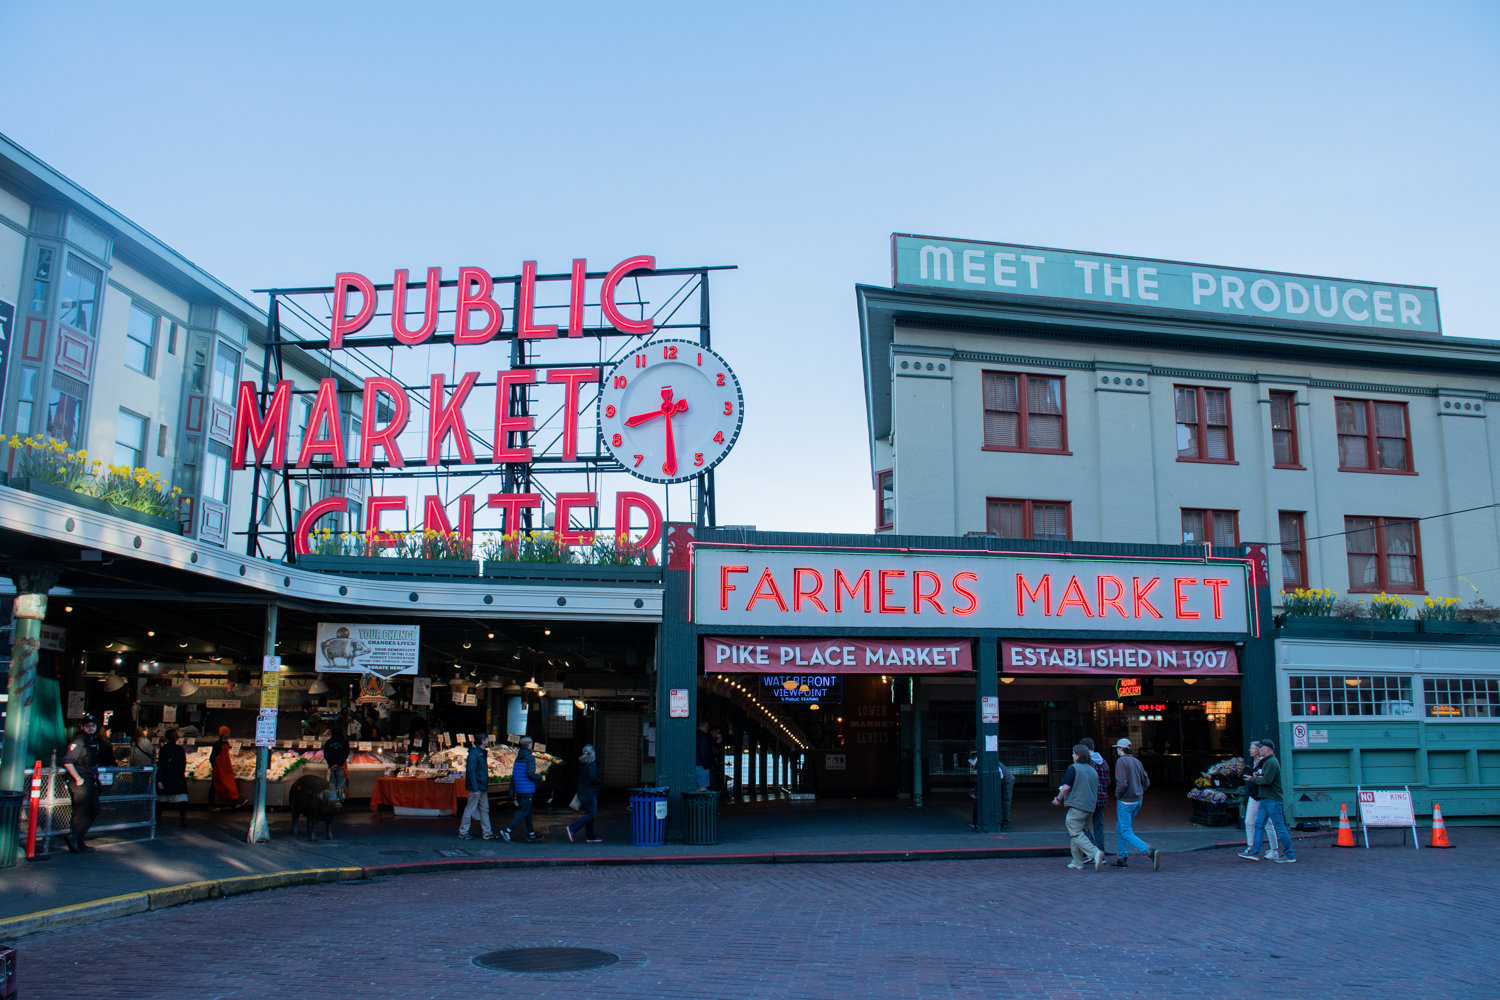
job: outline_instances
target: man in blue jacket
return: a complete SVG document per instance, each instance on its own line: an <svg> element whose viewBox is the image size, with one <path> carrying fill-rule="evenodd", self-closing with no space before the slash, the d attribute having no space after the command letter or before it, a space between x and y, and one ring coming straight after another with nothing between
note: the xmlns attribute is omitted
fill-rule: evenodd
<svg viewBox="0 0 1500 1000"><path fill-rule="evenodd" d="M460 839L472 839L470 832L472 821L477 817L480 823L483 839L497 839L491 828L488 798L488 759L484 748L489 740L488 734L480 734L469 747L466 758L465 783L468 801L460 823L459 834Z"/></svg>
<svg viewBox="0 0 1500 1000"><path fill-rule="evenodd" d="M521 738L512 774L512 788L516 802L516 811L510 826L499 833L508 843L520 836L520 825L524 822L527 832L526 843L539 843L544 839L535 832L532 821L533 796L536 790L537 773L532 749L533 741L530 736Z"/></svg>

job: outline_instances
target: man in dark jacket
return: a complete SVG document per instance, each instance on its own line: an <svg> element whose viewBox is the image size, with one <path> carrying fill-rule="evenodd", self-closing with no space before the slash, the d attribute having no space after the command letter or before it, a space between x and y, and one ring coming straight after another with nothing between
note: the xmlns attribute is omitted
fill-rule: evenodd
<svg viewBox="0 0 1500 1000"><path fill-rule="evenodd" d="M341 802L346 799L348 786L346 766L351 750L346 734L346 717L341 714L339 723L335 725L330 736L323 745L322 751L324 760L329 769L328 781L330 788Z"/></svg>
<svg viewBox="0 0 1500 1000"><path fill-rule="evenodd" d="M94 719L86 714L79 721L77 733L69 743L61 762L70 779L69 789L72 807L69 833L64 837L68 848L73 853L93 852L95 849L86 844L85 839L97 813L99 793L98 770L100 763L99 741Z"/></svg>
<svg viewBox="0 0 1500 1000"><path fill-rule="evenodd" d="M1107 806L1108 794L1111 778L1111 771L1109 765L1095 747L1094 741L1088 737L1080 739L1080 744L1088 748L1090 755L1089 763L1094 767L1098 780L1098 788L1096 806L1092 823L1092 838L1099 849L1107 852L1104 837L1104 820Z"/></svg>
<svg viewBox="0 0 1500 1000"><path fill-rule="evenodd" d="M1251 848L1238 856L1248 860L1260 860L1263 826L1270 823L1282 846L1280 856L1274 859L1277 863L1296 863L1295 850L1284 820L1283 791L1278 760L1274 756L1274 741L1262 738L1259 749L1259 759L1244 779L1256 786L1259 802L1254 842Z"/></svg>
<svg viewBox="0 0 1500 1000"><path fill-rule="evenodd" d="M491 828L488 798L488 759L484 748L489 740L488 734L480 734L468 748L465 771L465 785L468 796L468 801L460 823L459 839L472 839L470 832L472 821L477 817L480 823L483 839L497 839Z"/></svg>
<svg viewBox="0 0 1500 1000"><path fill-rule="evenodd" d="M708 721L699 721L696 742L695 765L695 773L698 784L697 791L704 791L708 789L711 781L711 768L714 749Z"/></svg>
<svg viewBox="0 0 1500 1000"><path fill-rule="evenodd" d="M577 796L583 816L567 826L567 833L570 841L574 841L577 832L584 829L588 843L600 843L603 839L596 836L594 821L597 809L597 798L602 788L602 781L593 745L584 745L579 759Z"/></svg>
<svg viewBox="0 0 1500 1000"><path fill-rule="evenodd" d="M1080 743L1073 748L1073 762L1068 769L1053 805L1067 806L1065 823L1070 842L1072 858L1068 868L1083 870L1091 860L1097 873L1104 860L1104 853L1089 838L1086 832L1091 823L1098 792L1098 775L1090 761L1090 750Z"/></svg>
<svg viewBox="0 0 1500 1000"><path fill-rule="evenodd" d="M508 842L513 842L520 834L520 828L523 821L527 830L526 843L539 843L544 839L535 832L532 820L533 798L536 788L537 774L534 756L532 752L533 739L525 735L521 739L512 773L512 789L516 802L516 812L509 827L500 831L500 836Z"/></svg>

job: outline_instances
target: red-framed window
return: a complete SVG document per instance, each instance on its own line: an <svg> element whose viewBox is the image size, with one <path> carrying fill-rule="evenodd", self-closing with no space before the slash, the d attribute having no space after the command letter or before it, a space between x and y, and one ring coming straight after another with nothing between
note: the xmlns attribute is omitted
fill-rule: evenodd
<svg viewBox="0 0 1500 1000"><path fill-rule="evenodd" d="M1273 468L1301 469L1296 412L1296 398L1294 393L1273 391L1269 394L1271 411L1273 446Z"/></svg>
<svg viewBox="0 0 1500 1000"><path fill-rule="evenodd" d="M1174 397L1178 461L1225 463L1234 463L1233 442L1228 390L1196 386L1174 386Z"/></svg>
<svg viewBox="0 0 1500 1000"><path fill-rule="evenodd" d="M1278 515L1282 572L1282 590L1291 591L1309 586L1306 554L1305 516L1303 512L1279 511Z"/></svg>
<svg viewBox="0 0 1500 1000"><path fill-rule="evenodd" d="M1007 498L989 498L987 505L987 532L1003 538L1009 538L1066 541L1071 539L1071 506L1069 502Z"/></svg>
<svg viewBox="0 0 1500 1000"><path fill-rule="evenodd" d="M1424 593L1418 522L1409 519L1362 516L1347 516L1345 522L1350 592Z"/></svg>
<svg viewBox="0 0 1500 1000"><path fill-rule="evenodd" d="M1339 456L1339 471L1397 474L1414 474L1407 404L1383 401L1335 398Z"/></svg>
<svg viewBox="0 0 1500 1000"><path fill-rule="evenodd" d="M1197 544L1210 543L1217 547L1230 547L1238 545L1237 511L1230 510L1200 509L1182 508L1181 512L1183 544Z"/></svg>
<svg viewBox="0 0 1500 1000"><path fill-rule="evenodd" d="M895 500L894 493L894 472L888 469L876 473L877 491L876 504L876 531L885 531L892 530L894 526Z"/></svg>
<svg viewBox="0 0 1500 1000"><path fill-rule="evenodd" d="M1058 377L986 371L983 376L984 425L984 450L1031 452L1051 454L1068 454L1064 378Z"/></svg>

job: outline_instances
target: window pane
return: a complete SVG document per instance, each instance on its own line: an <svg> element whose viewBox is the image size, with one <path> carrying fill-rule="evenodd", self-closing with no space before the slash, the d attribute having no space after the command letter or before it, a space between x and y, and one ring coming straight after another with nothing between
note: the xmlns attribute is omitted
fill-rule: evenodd
<svg viewBox="0 0 1500 1000"><path fill-rule="evenodd" d="M1196 510L1183 510L1182 515L1183 544L1200 543L1205 540L1204 527L1204 512Z"/></svg>
<svg viewBox="0 0 1500 1000"><path fill-rule="evenodd" d="M213 376L213 397L226 405L233 405L238 371L239 354L220 344L217 352Z"/></svg>
<svg viewBox="0 0 1500 1000"><path fill-rule="evenodd" d="M1212 459L1228 459L1229 455L1228 440L1228 427L1207 427L1206 457Z"/></svg>
<svg viewBox="0 0 1500 1000"><path fill-rule="evenodd" d="M1397 404L1380 404L1375 404L1377 435L1391 437L1405 437L1405 405Z"/></svg>
<svg viewBox="0 0 1500 1000"><path fill-rule="evenodd" d="M1175 395L1176 421L1180 423L1196 424L1198 420L1197 415L1197 393L1195 389L1187 388L1176 388Z"/></svg>
<svg viewBox="0 0 1500 1000"><path fill-rule="evenodd" d="M1227 402L1227 391L1221 390L1205 390L1205 405L1207 412L1207 423L1214 426L1224 426L1228 425Z"/></svg>
<svg viewBox="0 0 1500 1000"><path fill-rule="evenodd" d="M1198 429L1196 424L1177 423L1177 441L1178 457L1197 458L1199 453L1198 440Z"/></svg>
<svg viewBox="0 0 1500 1000"><path fill-rule="evenodd" d="M986 374L984 385L984 406L986 410L1018 410L1017 376Z"/></svg>
<svg viewBox="0 0 1500 1000"><path fill-rule="evenodd" d="M1341 467L1352 468L1368 468L1367 438L1362 436L1339 435L1339 463Z"/></svg>
<svg viewBox="0 0 1500 1000"><path fill-rule="evenodd" d="M1336 413L1337 431L1341 434L1352 434L1365 435L1367 432L1365 404L1360 401L1337 401L1336 406Z"/></svg>
<svg viewBox="0 0 1500 1000"><path fill-rule="evenodd" d="M1351 552L1348 556L1348 568L1350 585L1357 587L1374 587L1378 585L1377 568L1377 557L1373 555L1364 555Z"/></svg>
<svg viewBox="0 0 1500 1000"><path fill-rule="evenodd" d="M125 364L135 370L149 374L152 350L155 342L157 317L131 304L127 329L126 355Z"/></svg>
<svg viewBox="0 0 1500 1000"><path fill-rule="evenodd" d="M1306 582L1301 577L1301 560L1298 552L1282 548L1282 588L1288 590L1293 590L1307 586Z"/></svg>
<svg viewBox="0 0 1500 1000"><path fill-rule="evenodd" d="M55 384L50 394L47 418L47 433L55 438L66 442L75 447L81 439L83 428L83 402L82 393L75 394ZM60 382L62 377L54 376L54 383Z"/></svg>
<svg viewBox="0 0 1500 1000"><path fill-rule="evenodd" d="M95 303L101 275L98 269L69 255L61 285L60 317L62 321L85 333L92 334Z"/></svg>
<svg viewBox="0 0 1500 1000"><path fill-rule="evenodd" d="M880 501L880 526L886 526L892 525L894 521L894 500L893 471L880 474L880 490L881 494Z"/></svg>
<svg viewBox="0 0 1500 1000"><path fill-rule="evenodd" d="M1415 587L1417 582L1416 573L1416 550L1415 525L1410 522L1387 522L1384 531L1387 559L1388 582L1390 586Z"/></svg>
<svg viewBox="0 0 1500 1000"><path fill-rule="evenodd" d="M1377 551L1376 543L1375 520L1367 518L1346 518L1346 544L1349 552L1372 553Z"/></svg>
<svg viewBox="0 0 1500 1000"><path fill-rule="evenodd" d="M985 415L985 446L1017 447L1019 418L1018 413L1011 413L987 411Z"/></svg>
<svg viewBox="0 0 1500 1000"><path fill-rule="evenodd" d="M1279 520L1280 542L1283 550L1300 551L1302 546L1301 518L1295 514L1279 514Z"/></svg>
<svg viewBox="0 0 1500 1000"><path fill-rule="evenodd" d="M203 493L205 497L224 503L228 503L229 473L229 456L228 449L217 442L209 442L205 456Z"/></svg>
<svg viewBox="0 0 1500 1000"><path fill-rule="evenodd" d="M1032 538L1060 541L1067 541L1067 505L1033 503Z"/></svg>
<svg viewBox="0 0 1500 1000"><path fill-rule="evenodd" d="M989 506L989 520L988 531L1002 538L1026 538L1023 518L1024 504L1020 502L992 502Z"/></svg>
<svg viewBox="0 0 1500 1000"><path fill-rule="evenodd" d="M1212 511L1212 541L1215 546L1234 546L1238 544L1235 531L1236 517L1236 512L1230 511Z"/></svg>
<svg viewBox="0 0 1500 1000"><path fill-rule="evenodd" d="M1274 429L1273 434L1273 459L1276 464L1286 465L1295 464L1295 457L1292 445L1293 439L1291 430Z"/></svg>
<svg viewBox="0 0 1500 1000"><path fill-rule="evenodd" d="M1404 438L1397 438L1379 437L1377 441L1377 452L1380 468L1385 469L1405 470L1407 466L1406 455L1406 442Z"/></svg>
<svg viewBox="0 0 1500 1000"><path fill-rule="evenodd" d="M1061 415L1062 409L1061 380L1031 377L1027 379L1029 412L1033 414L1046 414Z"/></svg>
<svg viewBox="0 0 1500 1000"><path fill-rule="evenodd" d="M116 445L114 462L118 465L128 465L131 469L141 467L144 463L144 446L148 423L146 419L122 409L119 413L117 425Z"/></svg>
<svg viewBox="0 0 1500 1000"><path fill-rule="evenodd" d="M1291 397L1279 394L1271 394L1270 399L1271 414L1273 427L1279 429L1290 429L1292 404Z"/></svg>
<svg viewBox="0 0 1500 1000"><path fill-rule="evenodd" d="M1028 447L1040 449L1061 449L1063 445L1062 438L1062 417L1033 414L1028 418Z"/></svg>

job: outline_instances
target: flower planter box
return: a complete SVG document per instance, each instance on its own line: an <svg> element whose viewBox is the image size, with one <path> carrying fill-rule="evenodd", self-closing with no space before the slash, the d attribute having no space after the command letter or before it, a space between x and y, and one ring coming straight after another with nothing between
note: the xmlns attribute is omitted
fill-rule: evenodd
<svg viewBox="0 0 1500 1000"><path fill-rule="evenodd" d="M654 587L662 584L662 570L656 566L528 562L516 561L485 561L483 565L483 578L514 583L548 584L552 585L579 584Z"/></svg>
<svg viewBox="0 0 1500 1000"><path fill-rule="evenodd" d="M1454 620L1422 620L1420 623L1422 632L1429 634L1442 634L1488 636L1500 636L1500 623L1485 623Z"/></svg>
<svg viewBox="0 0 1500 1000"><path fill-rule="evenodd" d="M1413 619L1397 620L1316 616L1299 616L1283 615L1283 628L1298 631L1353 633L1365 633L1371 636L1393 634L1416 634L1419 630L1419 622Z"/></svg>
<svg viewBox="0 0 1500 1000"><path fill-rule="evenodd" d="M11 488L71 504L78 507L170 533L183 534L183 526L179 521L161 517L118 505L104 500L41 481L19 476L9 478L6 484Z"/></svg>
<svg viewBox="0 0 1500 1000"><path fill-rule="evenodd" d="M405 578L478 578L478 562L473 560L422 559L373 556L343 556L305 555L297 557L297 567L304 569L326 573L362 576L399 576Z"/></svg>

